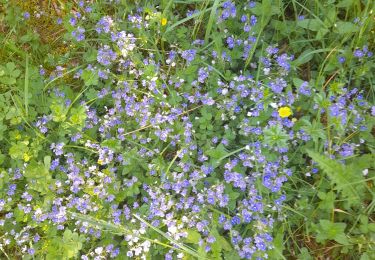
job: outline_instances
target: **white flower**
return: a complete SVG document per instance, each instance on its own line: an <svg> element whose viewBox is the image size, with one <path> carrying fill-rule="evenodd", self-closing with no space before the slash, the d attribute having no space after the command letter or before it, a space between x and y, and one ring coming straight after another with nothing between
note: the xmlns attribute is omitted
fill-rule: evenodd
<svg viewBox="0 0 375 260"><path fill-rule="evenodd" d="M102 254L103 250L103 247L99 247L95 249L95 253L99 255Z"/></svg>
<svg viewBox="0 0 375 260"><path fill-rule="evenodd" d="M177 227L175 226L170 226L172 227L168 227L168 231L173 234L175 234L177 231Z"/></svg>

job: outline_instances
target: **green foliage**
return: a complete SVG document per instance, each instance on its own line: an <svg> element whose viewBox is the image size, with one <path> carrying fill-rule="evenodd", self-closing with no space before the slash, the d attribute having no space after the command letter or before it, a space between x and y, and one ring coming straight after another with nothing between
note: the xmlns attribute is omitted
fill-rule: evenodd
<svg viewBox="0 0 375 260"><path fill-rule="evenodd" d="M282 147L287 147L287 142L289 139L289 135L278 125L274 125L264 131L264 142L269 145L271 146Z"/></svg>
<svg viewBox="0 0 375 260"><path fill-rule="evenodd" d="M98 85L98 81L99 79L97 71L93 70L87 70L87 69L83 71L82 76L83 81L84 79L85 86L96 85Z"/></svg>
<svg viewBox="0 0 375 260"><path fill-rule="evenodd" d="M221 20L224 1L124 1L90 1L91 12L87 12L74 1L48 1L47 7L37 5L32 1L0 1L0 158L0 200L0 235L0 258L49 259L79 259L84 253L92 257L96 248L112 244L121 250L116 259L127 259L127 250L143 240L152 243L146 259L159 259L172 249L177 253L184 253L183 259L241 259L237 251L244 243L234 244L237 234L243 238L257 235L254 230L267 229L265 224L255 218L226 230L218 220L223 215L229 224L243 205L246 197L259 199L266 206L260 211L274 220L272 248L268 253L269 259L375 259L375 213L374 96L374 57L354 53L365 48L373 52L373 1L340 0L322 1L256 1L254 6L244 1L231 1L245 7L236 13L247 11L246 16ZM110 34L96 34L96 27L104 14L115 18L110 28L136 35L136 45L128 50L122 50ZM280 68L270 71L263 58L270 59L271 69L280 61L271 58L282 53L295 56L287 62L292 67L280 100L270 86L275 77L284 77L285 72ZM175 203L183 204L196 192L205 204L194 214L192 223L173 218L183 217ZM213 206L203 194L217 187L225 178L234 178L221 186L228 202L225 207ZM163 199L172 215L161 212L159 225L147 222L156 214L150 210L150 195ZM98 50L106 45L111 46L119 59L108 67L98 63ZM239 74L253 80L245 83L257 90L249 93L237 103L235 94ZM270 173L278 177L273 182L283 182L282 177L288 178L281 190L272 191L263 184ZM70 220L53 219L52 209L59 209L59 203L70 205L66 213ZM156 130L165 130L171 120L178 121L169 129L175 135L164 140L155 134ZM279 119L276 108L289 103L293 113L290 117ZM197 147L184 145L187 118L192 122L191 138ZM180 55L187 49L197 50L195 61L187 63ZM198 98L205 93L214 99L215 105L200 104ZM207 79L197 83L197 76L201 67L210 71ZM85 39L79 41L73 36L78 26L85 28ZM51 146L63 142L66 153L59 157ZM169 183L174 178L181 178L195 184L182 192L185 182ZM195 227L202 217L211 220L199 233ZM153 193L144 187L153 186L170 190L164 194ZM253 193L245 194L237 184L245 180ZM253 14L258 20L246 33L243 26L251 21ZM167 121L156 125L150 121L156 114ZM172 232L174 223L185 227L177 235ZM287 168L273 171L272 164L285 164ZM276 207L271 206L283 194L286 200ZM123 89L122 98L112 102L118 89ZM128 236L137 232L139 241L131 243ZM307 83L310 94L303 94L299 88ZM103 154L118 161L110 163L100 158ZM87 180L72 179L75 174L85 174ZM277 53L269 55L267 47L278 47ZM85 16L74 25L70 17ZM251 44L244 58L244 41ZM172 50L177 52L175 60L168 61ZM146 100L143 104L132 108L132 102ZM115 218L117 208L123 212L119 220ZM233 37L235 47L229 48L229 37ZM260 166L265 159L269 162L267 169ZM35 249L35 255L29 254L24 248ZM116 115L117 111L126 109L128 114ZM12 195L11 184L16 184L16 192ZM58 10L41 10L58 5ZM90 115L94 110L100 121ZM167 19L167 24L161 25L161 18ZM207 242L207 236L213 236L213 242ZM31 14L31 18L24 17L26 10ZM212 171L202 172L212 165ZM72 187L82 181L77 190ZM92 235L100 231L99 239ZM198 175L188 174L187 168ZM114 153L105 154L105 148ZM201 183L195 179L206 178ZM62 24L55 22L62 17ZM359 91L349 95L355 88Z"/></svg>
<svg viewBox="0 0 375 260"><path fill-rule="evenodd" d="M366 185L362 174L357 174L365 169L371 167L374 162L374 156L368 155L363 156L358 158L351 164L345 166L338 162L316 153L308 150L309 155L324 171L330 179L335 189L342 193L343 197L348 199L348 203L355 204L359 202L361 198L359 194L363 194Z"/></svg>
<svg viewBox="0 0 375 260"><path fill-rule="evenodd" d="M323 242L327 240L334 240L339 243L344 245L349 244L349 240L347 238L344 231L345 231L346 225L345 223L332 223L331 221L327 220L320 220L319 224L317 228L317 236L316 238L318 242Z"/></svg>
<svg viewBox="0 0 375 260"><path fill-rule="evenodd" d="M5 66L1 66L0 64L0 83L7 85L11 85L15 84L18 77L20 76L21 72L19 69L16 69L16 65L12 62L8 62L10 63L6 63Z"/></svg>

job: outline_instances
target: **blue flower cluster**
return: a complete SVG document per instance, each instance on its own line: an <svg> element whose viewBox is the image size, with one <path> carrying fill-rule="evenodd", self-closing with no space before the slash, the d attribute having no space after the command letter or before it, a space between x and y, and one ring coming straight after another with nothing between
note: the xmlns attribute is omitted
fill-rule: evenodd
<svg viewBox="0 0 375 260"><path fill-rule="evenodd" d="M259 18L250 11L257 5L252 1L225 1L217 10L219 37L214 45L197 38L186 49L175 43L163 46L161 50L146 49L143 33L160 34L160 30L152 29L152 15L143 15L145 11L138 7L121 18L106 14L102 17L90 16L92 10L88 3L80 1L79 6L84 12L80 14L75 13L68 21L74 28L70 35L78 42L84 42L89 37L100 37L103 41L94 46L92 63L76 73L74 79L93 88L74 97L57 89L51 93L55 100L50 107L52 112L39 116L34 125L38 133L51 141L43 163L26 160L22 166L0 173L10 181L7 185L7 200L0 199L0 226L9 226L9 231L0 238L2 244L19 243L30 255L43 251L42 239L45 225L54 225L59 235L70 229L86 237L86 252L81 254L81 259L103 259L124 256L145 259L151 250L167 259L182 259L186 254L181 245L193 240L208 254L228 253L228 259L266 259L273 248L273 227L280 214L283 202L288 199L282 188L294 172L287 152L312 139L313 132L297 124L302 116L296 114L299 105L306 102L316 91L310 82L304 81L293 88L289 75L294 73L292 63L294 56L283 52L275 45L255 37ZM363 98L363 94L357 89L344 89L310 101L320 114L339 127L359 132L366 129L364 110L375 110ZM334 156L344 158L354 155L356 143L330 143ZM114 233L89 220L93 218L105 221L109 226L123 226L130 230L127 234ZM165 234L157 244L172 242L169 249L154 249L154 238L147 239L149 235L155 235L155 229ZM373 54L366 47L355 50L354 56L360 59ZM25 225L23 230L15 230L12 226L26 218L32 220L33 225ZM258 40L264 41L264 53L254 56ZM50 79L62 76L65 68L59 67L50 75ZM33 175L34 171L44 178L42 188ZM19 188L21 183L29 183L21 194ZM86 19L92 19L93 29L86 25ZM279 113L282 108L287 109L291 114ZM79 214L84 218L78 218L71 212ZM94 74L87 80L87 72ZM344 63L345 59L340 57L339 62ZM15 206L12 201L20 201Z"/></svg>

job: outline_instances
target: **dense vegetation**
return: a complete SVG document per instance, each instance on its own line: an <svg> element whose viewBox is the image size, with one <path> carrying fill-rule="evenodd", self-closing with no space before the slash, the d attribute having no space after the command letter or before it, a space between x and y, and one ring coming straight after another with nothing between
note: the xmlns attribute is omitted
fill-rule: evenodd
<svg viewBox="0 0 375 260"><path fill-rule="evenodd" d="M374 120L374 2L370 0L284 1L167 0L25 1L0 0L0 259L329 259L375 259Z"/></svg>

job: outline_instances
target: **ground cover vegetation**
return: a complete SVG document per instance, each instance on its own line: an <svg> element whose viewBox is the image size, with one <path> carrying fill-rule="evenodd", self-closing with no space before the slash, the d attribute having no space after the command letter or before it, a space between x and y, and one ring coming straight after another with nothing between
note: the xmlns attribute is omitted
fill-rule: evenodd
<svg viewBox="0 0 375 260"><path fill-rule="evenodd" d="M230 1L224 0L176 0L16 1L0 0L0 259L361 259L375 259L374 120L374 2L369 0L297 0Z"/></svg>

